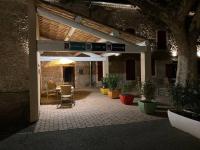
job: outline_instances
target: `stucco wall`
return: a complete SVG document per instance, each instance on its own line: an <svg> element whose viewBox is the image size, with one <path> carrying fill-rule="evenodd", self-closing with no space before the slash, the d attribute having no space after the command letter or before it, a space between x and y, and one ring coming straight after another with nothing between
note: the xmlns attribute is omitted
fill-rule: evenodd
<svg viewBox="0 0 200 150"><path fill-rule="evenodd" d="M113 56L109 58L109 72L111 73L118 74L122 80L124 82L128 82L130 81L126 80L126 60L134 60L135 62L135 78L140 77L140 54L123 54L119 56Z"/></svg>
<svg viewBox="0 0 200 150"><path fill-rule="evenodd" d="M90 62L77 62L75 66L75 84L76 88L80 88L89 87L90 83Z"/></svg>
<svg viewBox="0 0 200 150"><path fill-rule="evenodd" d="M1 0L0 3L0 40L0 99L0 118L4 124L8 122L14 122L20 119L24 120L24 117L27 117L28 112L29 94L29 58L28 53L29 55L28 40L28 27L27 6L25 0Z"/></svg>

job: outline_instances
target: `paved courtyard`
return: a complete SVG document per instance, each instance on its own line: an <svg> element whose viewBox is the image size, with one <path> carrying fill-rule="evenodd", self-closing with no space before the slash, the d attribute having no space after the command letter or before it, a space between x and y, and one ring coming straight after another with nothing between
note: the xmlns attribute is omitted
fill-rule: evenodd
<svg viewBox="0 0 200 150"><path fill-rule="evenodd" d="M119 99L112 100L96 91L94 91L83 99L76 101L75 107L66 109L57 109L56 105L41 105L40 120L35 124L28 128L0 141L0 150L43 150L47 149L58 150L67 150L65 149L76 150L78 149L83 150L134 150L132 149L141 150L195 150L200 149L200 144L199 140L186 133L171 127L167 118L163 118L156 116L146 115L140 112L135 104L131 106L124 105L120 103Z"/></svg>
<svg viewBox="0 0 200 150"><path fill-rule="evenodd" d="M72 108L68 108L58 109L56 105L41 105L40 110L40 118L38 122L34 125L33 132L41 132L50 131L63 130L79 128L93 127L100 126L113 125L147 121L162 119L161 117L158 117L144 114L139 111L135 101L134 105L125 105L121 103L119 99L111 99L106 96L101 94L97 91L93 90L88 96L82 99L76 101L76 105Z"/></svg>

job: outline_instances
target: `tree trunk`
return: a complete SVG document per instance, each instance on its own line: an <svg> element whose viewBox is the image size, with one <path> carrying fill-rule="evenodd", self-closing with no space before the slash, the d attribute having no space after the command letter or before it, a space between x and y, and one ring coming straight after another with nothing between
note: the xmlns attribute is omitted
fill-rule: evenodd
<svg viewBox="0 0 200 150"><path fill-rule="evenodd" d="M186 35L188 34L183 34L186 32L180 31L176 32L174 32L178 34L174 34L176 42L177 42L178 50L178 62L177 69L176 84L179 84L185 86L187 82L197 79L197 57L196 52L197 54L196 45L196 40L190 36Z"/></svg>

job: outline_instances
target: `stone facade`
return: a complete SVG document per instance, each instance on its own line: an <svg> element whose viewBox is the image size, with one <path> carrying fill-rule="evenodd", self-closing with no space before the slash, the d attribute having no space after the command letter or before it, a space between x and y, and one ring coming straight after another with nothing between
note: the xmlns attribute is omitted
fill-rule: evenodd
<svg viewBox="0 0 200 150"><path fill-rule="evenodd" d="M45 86L48 81L51 80L58 84L62 84L63 82L63 67L61 66L48 67L44 66L49 62L42 62L41 65L41 89L43 92L46 88Z"/></svg>
<svg viewBox="0 0 200 150"><path fill-rule="evenodd" d="M15 122L21 120L27 120L28 115L29 95L29 53L28 42L29 44L28 37L28 25L27 4L26 0L0 0L0 23L1 27L0 38L0 62L1 60L0 67L0 102L0 120L2 120L0 125L5 124L8 122Z"/></svg>
<svg viewBox="0 0 200 150"><path fill-rule="evenodd" d="M45 90L45 85L47 81L52 80L58 85L64 83L63 76L63 68L62 66L54 67L45 67L45 66L47 62L42 62L41 65L41 89L44 90ZM75 87L78 88L82 88L89 87L90 85L91 80L90 77L90 62L76 62L74 66L75 80ZM95 64L93 61L92 74L92 81L95 82L96 76L96 71Z"/></svg>

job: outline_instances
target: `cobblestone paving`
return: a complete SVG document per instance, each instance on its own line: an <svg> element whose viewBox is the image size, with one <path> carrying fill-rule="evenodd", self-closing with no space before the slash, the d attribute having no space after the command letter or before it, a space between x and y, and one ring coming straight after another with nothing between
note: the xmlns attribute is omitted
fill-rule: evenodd
<svg viewBox="0 0 200 150"><path fill-rule="evenodd" d="M69 129L82 128L100 126L112 125L119 124L123 124L135 122L150 121L150 120L163 119L158 117L148 115L141 113L136 105L132 105L130 106L122 104L118 99L111 99L106 96L99 93L99 92L95 91L85 98L81 100L76 101L76 105L72 108L58 109L56 105L41 105L40 112L40 120L36 123L35 127L34 132L43 132L48 131L65 130Z"/></svg>

